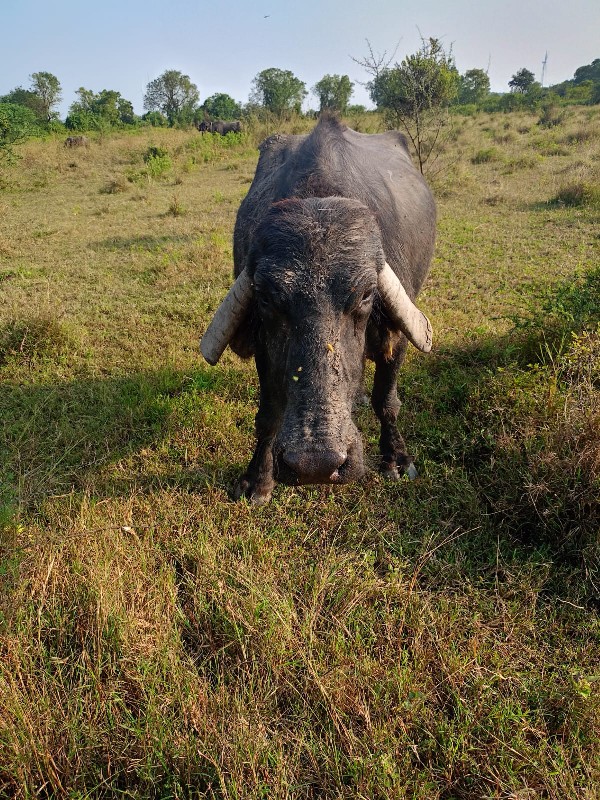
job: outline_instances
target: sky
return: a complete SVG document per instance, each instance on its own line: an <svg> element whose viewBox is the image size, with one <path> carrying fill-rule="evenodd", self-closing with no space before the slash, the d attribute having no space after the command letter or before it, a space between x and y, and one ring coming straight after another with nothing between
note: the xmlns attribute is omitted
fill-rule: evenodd
<svg viewBox="0 0 600 800"><path fill-rule="evenodd" d="M142 114L145 85L168 69L176 69L189 76L200 90L200 101L219 91L246 103L254 77L262 70L272 67L290 70L311 89L324 74L348 74L356 86L351 102L371 105L364 85L369 76L351 58L361 59L368 53L367 39L376 53L396 53L396 61L419 49L421 36L440 38L447 49L451 47L460 73L474 67L488 70L492 91L508 92L508 81L517 70L526 66L540 80L544 55L548 54L544 86L572 78L575 69L600 57L600 0L391 0L178 0L10 0L0 0L0 96L18 86L29 87L31 72L48 71L59 77L64 94L58 111L63 119L80 86L96 91L113 89L132 102L137 113ZM316 98L310 93L304 107L317 107Z"/></svg>

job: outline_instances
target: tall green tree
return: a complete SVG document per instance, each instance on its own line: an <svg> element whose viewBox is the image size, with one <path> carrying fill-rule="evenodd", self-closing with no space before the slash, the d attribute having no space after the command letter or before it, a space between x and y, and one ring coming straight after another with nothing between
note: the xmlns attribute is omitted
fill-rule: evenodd
<svg viewBox="0 0 600 800"><path fill-rule="evenodd" d="M392 59L385 61L385 54L376 57L369 43L369 56L362 60L357 60L373 77L367 85L371 99L384 114L387 124L402 129L407 135L413 148L421 173L428 161L439 152L438 147L443 138L442 131L448 127L448 107L457 95L459 80L451 50L446 51L438 38L423 39L420 49L415 53L404 58L401 63L390 64Z"/></svg>
<svg viewBox="0 0 600 800"><path fill-rule="evenodd" d="M135 124L136 120L132 103L124 98L118 91L104 89L97 93L81 86L76 92L78 99L71 106L66 121L67 127L78 130L101 129L116 126Z"/></svg>
<svg viewBox="0 0 600 800"><path fill-rule="evenodd" d="M24 106L13 103L0 103L0 159L4 159L10 162L16 159L13 147L37 132L37 121L34 111Z"/></svg>
<svg viewBox="0 0 600 800"><path fill-rule="evenodd" d="M575 70L573 82L577 85L585 81L591 80L596 83L600 83L600 58L592 60L591 64L582 66Z"/></svg>
<svg viewBox="0 0 600 800"><path fill-rule="evenodd" d="M30 77L31 85L30 90L40 99L46 120L48 122L57 117L57 112L53 109L60 101L62 97L62 89L58 78L51 73L42 71L33 73Z"/></svg>
<svg viewBox="0 0 600 800"><path fill-rule="evenodd" d="M202 110L212 119L217 120L237 120L241 115L241 105L234 100L231 96L225 93L216 93L205 100L202 106Z"/></svg>
<svg viewBox="0 0 600 800"><path fill-rule="evenodd" d="M172 125L179 121L191 121L196 107L199 101L199 90L189 77L176 70L166 70L162 75L152 81L147 85L144 97L144 108L148 111L159 111L164 114Z"/></svg>
<svg viewBox="0 0 600 800"><path fill-rule="evenodd" d="M458 90L458 101L462 104L478 104L484 101L490 93L490 82L489 77L485 71L479 68L475 68L466 71L460 78Z"/></svg>
<svg viewBox="0 0 600 800"><path fill-rule="evenodd" d="M513 75L508 83L511 92L519 94L526 94L535 82L535 74L526 68L522 68Z"/></svg>
<svg viewBox="0 0 600 800"><path fill-rule="evenodd" d="M350 80L349 75L334 75L326 74L315 85L312 90L314 94L318 97L320 105L320 111L327 109L335 110L344 113L348 106L349 101L353 92L354 85Z"/></svg>
<svg viewBox="0 0 600 800"><path fill-rule="evenodd" d="M19 86L14 89L6 95L0 98L0 103L17 105L28 109L33 112L38 122L41 123L46 121L46 113L44 105L38 95L31 91Z"/></svg>
<svg viewBox="0 0 600 800"><path fill-rule="evenodd" d="M250 98L251 102L260 106L278 116L284 116L292 112L300 112L302 102L307 93L305 84L290 71L276 68L269 68L258 73L254 79Z"/></svg>

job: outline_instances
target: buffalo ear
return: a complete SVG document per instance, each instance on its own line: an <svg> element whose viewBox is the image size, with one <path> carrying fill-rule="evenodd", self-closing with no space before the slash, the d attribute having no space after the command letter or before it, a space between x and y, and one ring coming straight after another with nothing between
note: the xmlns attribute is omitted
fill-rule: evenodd
<svg viewBox="0 0 600 800"><path fill-rule="evenodd" d="M252 303L245 314L229 343L230 349L238 356L243 359L247 359L255 355L255 339L259 324L254 311L254 304Z"/></svg>

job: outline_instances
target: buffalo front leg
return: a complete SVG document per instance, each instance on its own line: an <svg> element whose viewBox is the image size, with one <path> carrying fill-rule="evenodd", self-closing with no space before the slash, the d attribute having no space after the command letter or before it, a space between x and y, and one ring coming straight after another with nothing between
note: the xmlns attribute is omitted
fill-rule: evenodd
<svg viewBox="0 0 600 800"><path fill-rule="evenodd" d="M374 361L376 365L373 389L371 400L372 406L381 424L381 431L379 444L381 457L380 470L386 477L396 480L404 473L408 474L411 478L416 476L416 470L413 463L412 457L408 455L405 443L397 427L397 420L400 404L397 393L397 378L399 367L403 362L408 342L403 337L397 345L393 357L387 361L383 354L379 354Z"/></svg>
<svg viewBox="0 0 600 800"><path fill-rule="evenodd" d="M255 421L257 442L253 456L246 470L235 485L234 492L234 499L238 500L242 497L248 498L253 505L262 505L269 502L274 487L273 464L273 445L276 429L274 422L275 415L272 408L261 403Z"/></svg>

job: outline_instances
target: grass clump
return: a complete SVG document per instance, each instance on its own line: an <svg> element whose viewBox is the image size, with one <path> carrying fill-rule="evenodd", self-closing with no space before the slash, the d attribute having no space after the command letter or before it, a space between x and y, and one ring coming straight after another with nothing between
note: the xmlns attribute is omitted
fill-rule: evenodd
<svg viewBox="0 0 600 800"><path fill-rule="evenodd" d="M175 194L172 198L169 205L168 210L168 214L174 217L180 217L186 213L186 209L182 204L178 196Z"/></svg>
<svg viewBox="0 0 600 800"><path fill-rule="evenodd" d="M99 191L103 194L120 194L129 190L129 183L124 176L118 176L108 181Z"/></svg>
<svg viewBox="0 0 600 800"><path fill-rule="evenodd" d="M580 604L600 595L600 434L600 327L595 331L573 334L558 354L549 349L542 356L542 362L521 368L498 372L471 400L471 410L486 432L486 445L489 449L489 469L480 471L478 480L505 532L528 544L548 548L558 566L552 579L560 592L571 596ZM582 577L578 586L570 585L570 576L575 568Z"/></svg>
<svg viewBox="0 0 600 800"><path fill-rule="evenodd" d="M78 343L72 328L48 312L25 319L9 321L0 330L0 367L10 362L30 365L36 361L50 359L57 359L77 349Z"/></svg>
<svg viewBox="0 0 600 800"><path fill-rule="evenodd" d="M497 149L493 147L488 148L484 148L477 151L471 159L471 163L476 164L484 164L501 160L501 155Z"/></svg>
<svg viewBox="0 0 600 800"><path fill-rule="evenodd" d="M554 104L545 104L542 108L537 125L544 128L552 128L561 125L565 119L565 111Z"/></svg>
<svg viewBox="0 0 600 800"><path fill-rule="evenodd" d="M600 186L583 181L577 181L568 184L560 188L556 195L550 201L551 204L571 207L600 206Z"/></svg>
<svg viewBox="0 0 600 800"><path fill-rule="evenodd" d="M129 168L126 174L129 181L136 183L146 180L158 179L165 176L173 167L173 163L166 148L155 145L151 145L145 152L142 157L145 165L144 169L140 170L133 168Z"/></svg>

